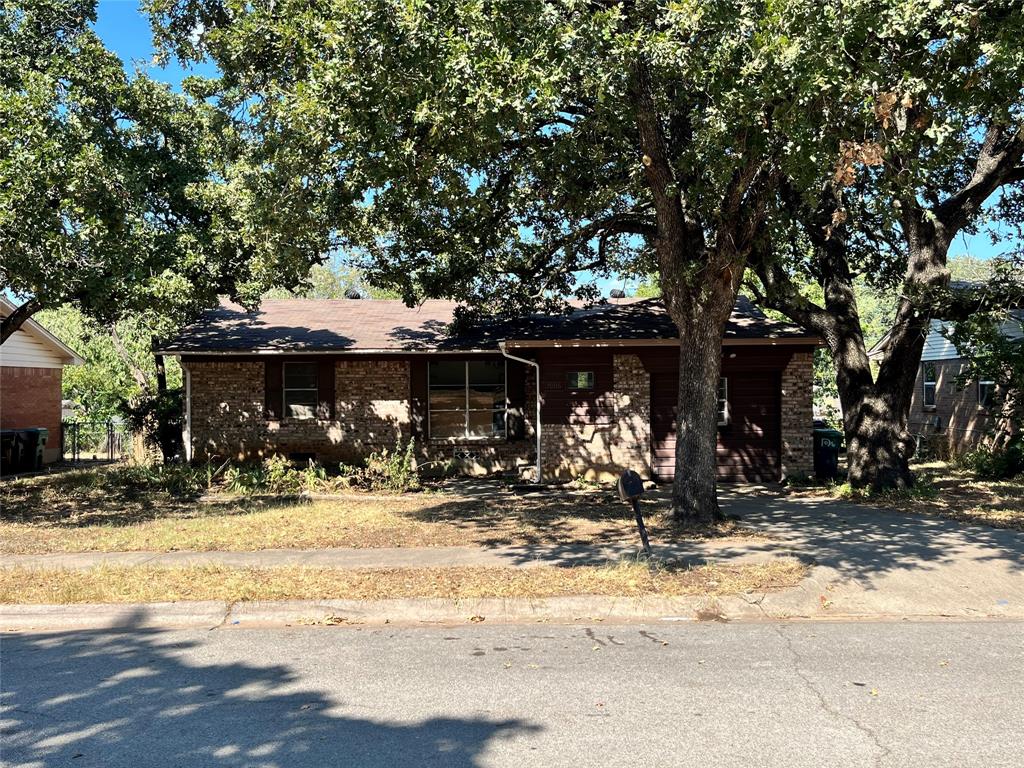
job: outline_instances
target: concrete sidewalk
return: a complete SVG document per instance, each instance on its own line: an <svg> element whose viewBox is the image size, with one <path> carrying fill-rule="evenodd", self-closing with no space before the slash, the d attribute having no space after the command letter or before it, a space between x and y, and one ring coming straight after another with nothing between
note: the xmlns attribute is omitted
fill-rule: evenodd
<svg viewBox="0 0 1024 768"><path fill-rule="evenodd" d="M261 611L268 622L316 613L323 605L369 622L419 615L430 621L457 621L477 610L509 620L542 620L592 614L629 620L677 614L682 617L719 616L728 619L763 617L781 618L984 617L1024 618L1024 533L819 499L793 499L778 495L726 494L722 502L727 512L770 538L713 540L669 547L654 546L658 556L695 562L754 563L775 557L794 556L812 566L809 576L798 587L781 592L720 599L635 600L580 597L572 600L479 601L475 608L465 601L389 601L379 605L332 601L300 604L229 607L215 603L211 615L227 616L231 611ZM301 565L344 568L485 566L520 567L598 563L636 554L636 546L625 544L617 547L554 546L466 547L389 549L277 550L242 552L96 553L2 556L0 566L87 568L100 564L179 566L217 563L236 566ZM80 607L6 606L0 612L7 621L20 611L26 621L44 620L48 610L55 621L82 611ZM109 606L98 611L116 614L143 608Z"/></svg>
<svg viewBox="0 0 1024 768"><path fill-rule="evenodd" d="M237 567L303 566L346 569L373 568L465 567L474 566L527 568L541 566L567 566L602 564L624 558L637 557L640 546L624 545L595 547L579 545L481 547L469 546L387 548L333 548L313 550L289 549L273 549L249 551L95 552L0 556L0 568L25 567L42 568L87 569L102 565L175 567L205 565L223 565ZM728 539L655 547L656 556L674 561L698 564L710 561L736 563L763 562L774 557L795 556L796 552L784 546L767 549L762 546L747 546L740 540Z"/></svg>

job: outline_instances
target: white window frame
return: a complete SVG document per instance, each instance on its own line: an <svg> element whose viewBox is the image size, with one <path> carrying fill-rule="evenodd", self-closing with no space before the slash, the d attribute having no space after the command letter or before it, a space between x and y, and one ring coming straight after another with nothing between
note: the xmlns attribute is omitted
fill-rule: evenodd
<svg viewBox="0 0 1024 768"><path fill-rule="evenodd" d="M302 361L282 362L282 392L281 405L283 418L304 421L313 420L317 418L319 406L319 369L316 362ZM287 367L297 365L313 366L315 386L311 388L305 387L287 387ZM301 416L292 414L289 408L288 399L289 392L314 392L314 403L310 414Z"/></svg>
<svg viewBox="0 0 1024 768"><path fill-rule="evenodd" d="M987 409L991 407L992 403L991 401L995 393L996 383L994 380L982 379L977 381L977 391L978 407L982 409ZM985 404L982 394L982 386L990 388L989 402Z"/></svg>
<svg viewBox="0 0 1024 768"><path fill-rule="evenodd" d="M939 379L938 368L934 363L926 361L922 363L922 407L925 409L935 409L937 405L938 379ZM930 382L928 379L929 367L934 376ZM931 402L929 402L929 388L931 388Z"/></svg>
<svg viewBox="0 0 1024 768"><path fill-rule="evenodd" d="M430 440L438 442L491 442L508 440L508 366L506 360L502 360L504 401L504 406L500 409L469 409L469 394L470 390L469 371L470 362L482 362L467 358L463 360L464 366L464 407L459 411L451 409L436 409L440 413L453 413L460 412L464 414L463 425L463 435L456 436L435 437L433 429L432 418L435 410L432 406L430 394L433 387L431 379L431 365L429 360L427 365L428 381L427 404L427 427ZM469 412L488 412L493 413L499 410L503 414L501 435L477 435L469 436L468 431ZM458 361L444 361L448 362L460 362Z"/></svg>
<svg viewBox="0 0 1024 768"><path fill-rule="evenodd" d="M718 417L718 426L727 426L730 422L730 413L728 389L728 378L725 376L720 376L717 389Z"/></svg>

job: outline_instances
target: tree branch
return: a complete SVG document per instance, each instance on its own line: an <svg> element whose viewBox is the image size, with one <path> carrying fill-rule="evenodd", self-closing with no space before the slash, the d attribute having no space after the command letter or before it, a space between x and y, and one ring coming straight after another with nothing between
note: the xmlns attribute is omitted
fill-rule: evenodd
<svg viewBox="0 0 1024 768"><path fill-rule="evenodd" d="M643 165L656 210L659 235L686 237L688 228L685 219L685 203L678 189L667 151L666 142L651 92L650 77L646 63L641 54L634 67L632 93L636 115Z"/></svg>
<svg viewBox="0 0 1024 768"><path fill-rule="evenodd" d="M9 315L4 318L0 324L0 346L4 343L33 315L42 309L41 303L36 298L31 298L17 308Z"/></svg>
<svg viewBox="0 0 1024 768"><path fill-rule="evenodd" d="M934 207L933 212L944 228L947 242L969 223L971 217L976 213L987 198L1000 186L1015 179L1022 169L1018 167L1024 155L1024 140L1019 126L1013 128L1001 125L990 125L987 131L974 164L974 169L971 178L958 192Z"/></svg>

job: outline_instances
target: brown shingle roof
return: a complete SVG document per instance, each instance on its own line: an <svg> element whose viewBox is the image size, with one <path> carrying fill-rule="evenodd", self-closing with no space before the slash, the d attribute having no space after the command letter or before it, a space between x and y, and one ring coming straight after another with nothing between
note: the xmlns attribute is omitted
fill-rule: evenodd
<svg viewBox="0 0 1024 768"><path fill-rule="evenodd" d="M458 302L431 299L412 309L397 300L265 300L256 312L248 312L236 305L224 304L203 314L200 319L162 346L165 353L199 354L225 352L314 352L337 351L381 352L448 351L497 351L499 341L522 342L586 340L645 341L677 338L676 330L660 299L622 299L578 309L567 315L532 315L511 320L483 322L464 334L452 335L447 331ZM725 340L775 339L811 342L815 339L796 326L769 320L744 297L740 297L727 325Z"/></svg>

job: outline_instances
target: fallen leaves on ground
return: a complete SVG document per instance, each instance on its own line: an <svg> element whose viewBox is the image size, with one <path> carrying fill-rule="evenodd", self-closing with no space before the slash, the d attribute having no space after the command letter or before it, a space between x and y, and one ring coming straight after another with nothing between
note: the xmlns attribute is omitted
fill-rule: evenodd
<svg viewBox="0 0 1024 768"><path fill-rule="evenodd" d="M721 595L777 589L797 584L807 571L797 560L779 559L756 565L704 565L690 568L667 566L653 568L637 563L619 563L602 566L508 568L486 567L366 569L339 569L304 567L246 568L223 566L197 566L173 568L105 565L86 570L12 568L0 570L0 604L138 603L195 600L226 601L423 598L550 597L588 595L629 596ZM328 620L343 622L347 619L331 616ZM483 616L473 616L469 621L483 621Z"/></svg>

